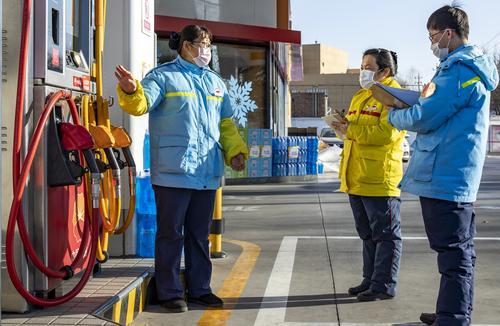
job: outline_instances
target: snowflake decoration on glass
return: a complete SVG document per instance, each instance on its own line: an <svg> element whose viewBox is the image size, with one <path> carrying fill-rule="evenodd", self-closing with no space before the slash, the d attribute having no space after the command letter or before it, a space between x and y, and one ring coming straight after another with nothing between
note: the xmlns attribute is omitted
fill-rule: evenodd
<svg viewBox="0 0 500 326"><path fill-rule="evenodd" d="M231 76L229 83L229 93L231 104L234 110L234 114L233 116L242 127L246 127L247 121L247 116L249 112L253 112L258 108L254 100L250 99L250 94L252 90L252 82L245 82L240 85L234 76Z"/></svg>

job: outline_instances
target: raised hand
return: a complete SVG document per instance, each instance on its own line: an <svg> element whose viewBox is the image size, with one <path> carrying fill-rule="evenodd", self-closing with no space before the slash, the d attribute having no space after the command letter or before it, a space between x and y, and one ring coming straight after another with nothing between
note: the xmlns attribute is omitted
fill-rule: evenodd
<svg viewBox="0 0 500 326"><path fill-rule="evenodd" d="M130 72L123 67L124 66L119 65L118 67L117 65L115 72L115 76L117 79L122 90L126 93L131 94L135 92L137 88L136 82L135 79Z"/></svg>

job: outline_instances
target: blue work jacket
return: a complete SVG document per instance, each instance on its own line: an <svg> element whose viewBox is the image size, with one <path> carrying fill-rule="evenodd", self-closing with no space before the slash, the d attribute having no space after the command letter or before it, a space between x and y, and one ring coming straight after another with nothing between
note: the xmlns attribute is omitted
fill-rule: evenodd
<svg viewBox="0 0 500 326"><path fill-rule="evenodd" d="M398 129L417 132L417 136L412 146L414 151L407 170L400 184L402 190L420 196L457 202L475 202L481 178L486 153L489 122L490 94L498 85L498 72L492 59L475 46L464 45L452 52L440 64L430 86L425 89L417 104L407 109L394 109L389 114L388 121Z"/></svg>

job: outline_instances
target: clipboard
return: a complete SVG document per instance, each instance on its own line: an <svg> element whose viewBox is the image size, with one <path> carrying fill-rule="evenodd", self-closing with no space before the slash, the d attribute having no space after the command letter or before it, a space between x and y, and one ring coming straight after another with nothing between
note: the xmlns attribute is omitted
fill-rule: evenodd
<svg viewBox="0 0 500 326"><path fill-rule="evenodd" d="M333 113L329 115L322 117L323 120L330 126L332 126L333 123L346 123L347 121L347 120L342 114L342 113L337 110L333 110Z"/></svg>
<svg viewBox="0 0 500 326"><path fill-rule="evenodd" d="M405 108L410 107L418 103L421 93L417 91L391 87L383 85L379 83L375 83L371 88L372 93L374 98L381 102L383 104L389 107Z"/></svg>
<svg viewBox="0 0 500 326"><path fill-rule="evenodd" d="M332 126L333 123L345 123L346 121L340 117L335 115L328 115L321 118L326 122L328 126Z"/></svg>

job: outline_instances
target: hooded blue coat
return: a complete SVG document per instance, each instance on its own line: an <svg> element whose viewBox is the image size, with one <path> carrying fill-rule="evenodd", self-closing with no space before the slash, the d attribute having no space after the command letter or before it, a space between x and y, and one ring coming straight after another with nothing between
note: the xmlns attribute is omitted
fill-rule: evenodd
<svg viewBox="0 0 500 326"><path fill-rule="evenodd" d="M498 85L498 72L492 59L475 46L465 45L458 48L442 60L432 81L436 88L425 97L421 97L416 105L407 109L393 109L388 116L388 121L398 129L417 132L416 140L412 145L414 152L400 186L403 190L418 196L458 202L475 202L481 178L487 147L487 140L489 123L490 94Z"/></svg>

